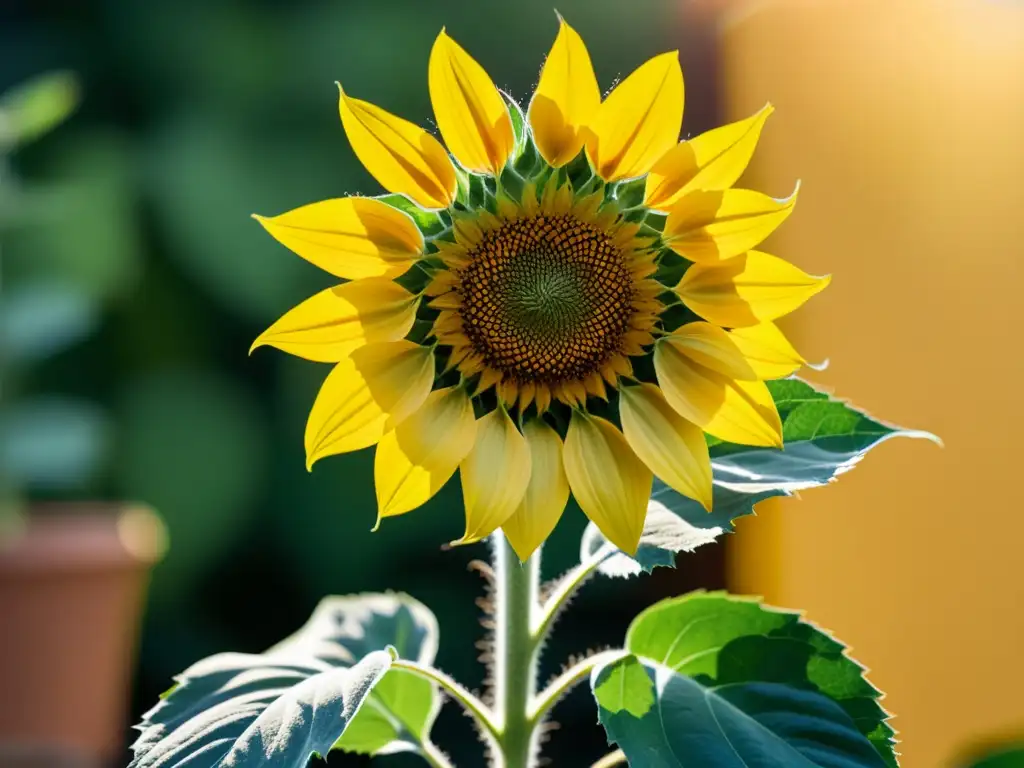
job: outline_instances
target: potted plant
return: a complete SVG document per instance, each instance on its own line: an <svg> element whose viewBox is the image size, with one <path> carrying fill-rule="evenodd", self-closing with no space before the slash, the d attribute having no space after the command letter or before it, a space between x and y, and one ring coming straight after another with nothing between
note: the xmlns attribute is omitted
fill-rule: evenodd
<svg viewBox="0 0 1024 768"><path fill-rule="evenodd" d="M0 762L4 765L39 765L88 764L112 758L121 747L129 678L148 572L165 548L164 528L154 513L142 505L76 501L102 466L111 440L103 412L90 403L62 396L36 394L39 365L89 335L98 315L97 302L70 282L20 273L16 265L5 281L0 317L0 334L5 374L0 413L4 428L0 437L0 615L5 623L0 653L0 677L5 691L0 701ZM78 87L71 76L59 73L39 77L0 96L0 233L34 224L31 197L22 193L8 167L16 149L60 123L75 108Z"/></svg>

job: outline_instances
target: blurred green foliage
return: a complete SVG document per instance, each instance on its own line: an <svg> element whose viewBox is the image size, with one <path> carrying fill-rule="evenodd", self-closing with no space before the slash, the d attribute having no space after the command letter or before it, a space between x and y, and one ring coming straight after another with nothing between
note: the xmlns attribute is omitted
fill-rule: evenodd
<svg viewBox="0 0 1024 768"><path fill-rule="evenodd" d="M4 408L32 400L25 442L4 452L5 467L100 446L61 473L36 472L25 486L32 498L100 497L144 500L165 516L172 546L155 573L141 653L137 703L132 719L191 661L219 650L261 650L300 625L321 595L403 588L435 609L441 622L440 665L473 685L482 682L471 647L479 629L467 607L484 586L465 569L484 549L440 551L462 531L458 485L452 483L427 507L369 532L375 519L371 451L330 459L306 473L301 442L306 415L327 368L264 349L247 358L250 341L288 308L333 281L267 237L249 214L274 214L323 198L382 191L351 154L338 120L336 79L352 94L432 128L426 70L430 47L443 24L486 67L498 85L525 101L558 27L550 1L474 2L467 0L279 0L61 0L45 4L15 2L0 9L0 135L19 184L0 177L0 233L3 249ZM655 53L686 45L678 4L667 0L564 0L557 6L587 42L604 88ZM591 644L616 640L640 600L720 580L699 578L702 565L717 569L717 553L694 556L688 574L667 574L611 591L622 600L583 601L574 625L559 640L578 652L582 636ZM569 699L561 722L584 725L589 739L554 737L552 754L600 756L604 742L587 699ZM552 572L574 562L584 519L570 509L546 553ZM444 745L470 734L466 722L446 709L438 738ZM72 106L77 92L83 100L77 114L44 136ZM11 125L36 141L14 145ZM708 127L691 116L687 133ZM551 654L552 672L565 656Z"/></svg>

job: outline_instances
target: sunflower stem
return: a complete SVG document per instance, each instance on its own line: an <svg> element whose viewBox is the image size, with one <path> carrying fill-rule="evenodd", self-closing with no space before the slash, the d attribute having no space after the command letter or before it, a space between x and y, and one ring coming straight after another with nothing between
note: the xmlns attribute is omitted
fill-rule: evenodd
<svg viewBox="0 0 1024 768"><path fill-rule="evenodd" d="M494 554L495 591L495 702L497 719L500 724L499 744L503 768L531 768L534 764L536 720L530 717L537 681L537 644L531 630L538 607L540 572L540 558L537 552L523 565L502 534L498 532L493 535Z"/></svg>

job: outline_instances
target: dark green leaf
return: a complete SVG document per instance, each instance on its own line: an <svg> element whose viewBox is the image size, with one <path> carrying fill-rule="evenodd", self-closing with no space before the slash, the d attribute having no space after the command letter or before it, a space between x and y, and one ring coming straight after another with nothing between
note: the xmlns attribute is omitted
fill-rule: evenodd
<svg viewBox="0 0 1024 768"><path fill-rule="evenodd" d="M871 742L887 766L897 765L887 714L878 702L882 694L865 678L863 667L844 654L845 647L828 633L801 618L797 613L765 606L757 599L731 596L724 593L697 592L659 602L636 617L627 631L626 650L711 686L770 682L818 693L831 699L846 713L861 734Z"/></svg>
<svg viewBox="0 0 1024 768"><path fill-rule="evenodd" d="M433 685L390 667L393 654L429 664L437 649L437 623L427 608L403 594L325 598L302 630L263 654L218 654L187 669L167 696L144 717L131 768L185 766L199 768L232 765L304 766L311 754L325 754L334 747L375 754L386 746L389 752L418 750L436 715L438 704Z"/></svg>
<svg viewBox="0 0 1024 768"><path fill-rule="evenodd" d="M824 485L854 467L871 448L892 437L936 438L928 433L906 430L879 422L846 403L834 399L798 378L767 382L783 422L785 450L737 445L709 438L714 480L713 512L707 513L700 504L676 492L655 478L649 515L637 557L630 563L623 562L624 554L619 553L600 566L603 573L622 576L649 572L656 566L674 564L674 554L713 540L723 533L732 532L734 519L753 513L755 505L762 500ZM584 538L584 554L596 552L603 539L595 543L600 534L589 529ZM679 523L673 526L668 519L669 514L678 518Z"/></svg>
<svg viewBox="0 0 1024 768"><path fill-rule="evenodd" d="M753 682L709 687L656 662L645 660L642 664L656 696L652 708L639 718L626 711L614 713L599 705L599 718L609 737L624 752L631 765L647 768L672 768L684 766L714 766L718 768L881 768L885 764L846 713L835 703L821 694L774 683ZM592 689L602 688L614 666L614 662L595 669L591 679Z"/></svg>
<svg viewBox="0 0 1024 768"><path fill-rule="evenodd" d="M68 117L78 104L80 96L77 79L69 72L55 72L40 75L4 93L0 98L0 148L8 149L15 145L28 142L50 131Z"/></svg>
<svg viewBox="0 0 1024 768"><path fill-rule="evenodd" d="M1024 768L1024 744L1003 744L985 751L985 753L975 758L968 763L969 768Z"/></svg>

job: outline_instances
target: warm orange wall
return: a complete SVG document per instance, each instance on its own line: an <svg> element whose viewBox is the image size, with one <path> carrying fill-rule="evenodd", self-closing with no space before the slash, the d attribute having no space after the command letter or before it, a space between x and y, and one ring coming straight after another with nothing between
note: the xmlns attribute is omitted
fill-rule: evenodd
<svg viewBox="0 0 1024 768"><path fill-rule="evenodd" d="M722 84L729 118L747 116L769 99L776 104L748 183L782 196L802 177L801 203L769 248L815 273L832 272L835 282L786 326L808 359L832 358L829 370L808 375L882 417L941 434L945 450L921 441L895 441L883 446L836 486L770 506L732 540L734 587L764 594L775 603L807 609L809 616L849 642L888 696L908 768L949 765L950 754L980 732L1024 724L1024 494L1014 486L1024 481L1024 12L1020 0L780 0L750 4L722 27Z"/></svg>

